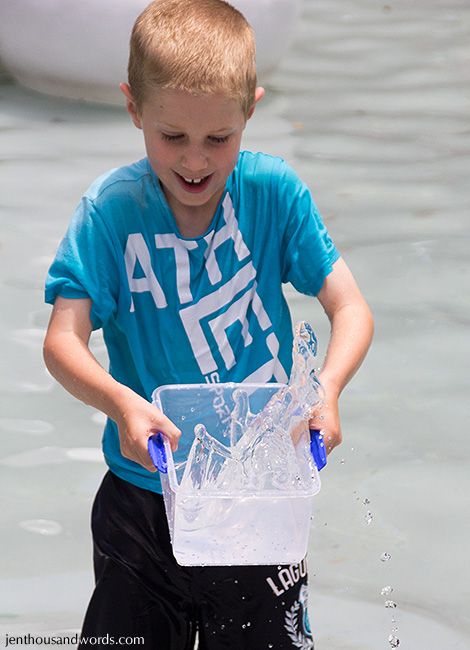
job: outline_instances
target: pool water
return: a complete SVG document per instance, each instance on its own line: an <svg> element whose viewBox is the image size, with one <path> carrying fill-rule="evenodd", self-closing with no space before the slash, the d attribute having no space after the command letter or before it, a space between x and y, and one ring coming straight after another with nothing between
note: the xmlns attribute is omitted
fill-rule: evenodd
<svg viewBox="0 0 470 650"><path fill-rule="evenodd" d="M246 129L245 147L283 155L310 185L334 240L353 271L376 316L376 337L367 361L342 398L344 444L334 451L323 474L310 543L310 616L318 650L375 650L392 647L393 635L400 639L400 648L460 650L470 647L469 576L466 559L470 540L470 488L468 419L470 194L470 5L463 0L431 0L422 4L401 0L305 0L294 44L278 72L269 80L267 96ZM0 633L65 633L79 629L92 586L89 516L92 499L105 469L99 450L103 417L72 399L48 375L41 360L41 345L50 310L41 300L44 276L76 202L90 181L107 169L142 157L141 133L132 127L123 109L69 103L21 89L4 78L0 86L0 247L2 370L0 378L0 483L2 502L0 573ZM294 321L306 320L314 324L323 354L329 326L319 305L287 288ZM93 338L94 353L105 363L104 347L99 334ZM391 599L398 607L384 606Z"/></svg>

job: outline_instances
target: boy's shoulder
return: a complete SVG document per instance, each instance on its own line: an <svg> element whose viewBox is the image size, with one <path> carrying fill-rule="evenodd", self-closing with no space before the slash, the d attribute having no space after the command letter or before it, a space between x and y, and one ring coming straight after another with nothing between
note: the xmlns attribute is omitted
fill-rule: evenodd
<svg viewBox="0 0 470 650"><path fill-rule="evenodd" d="M241 182L272 187L277 185L282 189L286 186L292 186L292 184L302 184L302 182L296 173L292 168L282 157L260 152L242 151L240 153L236 169L240 177Z"/></svg>
<svg viewBox="0 0 470 650"><path fill-rule="evenodd" d="M104 200L108 200L117 197L121 199L126 196L130 197L134 191L140 192L141 183L150 180L151 176L151 171L147 159L145 158L136 162L116 168L111 169L104 173L94 180L85 192L84 197L95 204L99 204Z"/></svg>
<svg viewBox="0 0 470 650"><path fill-rule="evenodd" d="M244 150L240 152L237 165L237 168L243 171L243 173L247 175L254 174L258 175L263 173L272 174L278 171L280 172L288 166L282 157L260 152L255 152L247 150Z"/></svg>

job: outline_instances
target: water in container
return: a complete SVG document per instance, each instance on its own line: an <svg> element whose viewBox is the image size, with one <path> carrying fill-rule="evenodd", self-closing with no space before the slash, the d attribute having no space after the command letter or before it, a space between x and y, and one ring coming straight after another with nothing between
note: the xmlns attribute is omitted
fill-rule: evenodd
<svg viewBox="0 0 470 650"><path fill-rule="evenodd" d="M154 395L155 404L183 431L178 450L173 455L167 441L165 447L168 460L168 473L161 476L174 554L179 563L184 565L281 564L300 562L306 553L312 508L312 498L320 488L318 472L311 454L308 421L312 409L322 401L322 390L315 373L316 339L310 326L302 321L296 328L293 349L293 366L289 384L209 384L159 387Z"/></svg>

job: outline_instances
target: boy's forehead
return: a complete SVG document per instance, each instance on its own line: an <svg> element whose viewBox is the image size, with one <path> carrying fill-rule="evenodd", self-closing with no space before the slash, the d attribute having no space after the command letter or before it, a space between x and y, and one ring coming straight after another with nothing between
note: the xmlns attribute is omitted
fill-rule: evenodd
<svg viewBox="0 0 470 650"><path fill-rule="evenodd" d="M165 89L155 89L146 98L143 103L143 108L152 112L156 120L172 127L180 127L182 122L193 119L197 116L198 121L206 123L210 122L215 130L223 130L233 122L243 118L243 111L239 101L223 93L197 94L181 90Z"/></svg>

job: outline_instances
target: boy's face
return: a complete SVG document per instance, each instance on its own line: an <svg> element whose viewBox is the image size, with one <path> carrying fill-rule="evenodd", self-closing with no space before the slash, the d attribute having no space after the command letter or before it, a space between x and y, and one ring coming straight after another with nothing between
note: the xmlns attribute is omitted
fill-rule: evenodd
<svg viewBox="0 0 470 650"><path fill-rule="evenodd" d="M121 87L128 100L128 108L135 125L143 130L147 156L154 171L160 180L168 202L180 227L191 223L197 231L199 226L204 229L209 225L225 186L226 181L237 161L242 134L247 121L238 102L221 94L205 95L195 95L179 90L156 90L144 100L141 112L137 112L128 86Z"/></svg>

